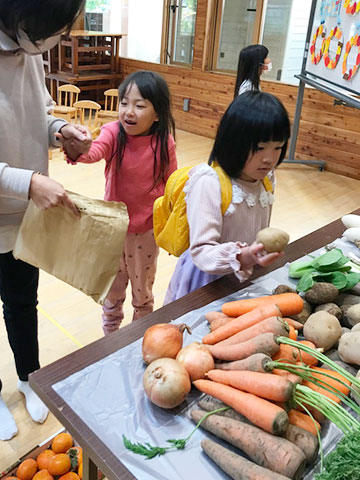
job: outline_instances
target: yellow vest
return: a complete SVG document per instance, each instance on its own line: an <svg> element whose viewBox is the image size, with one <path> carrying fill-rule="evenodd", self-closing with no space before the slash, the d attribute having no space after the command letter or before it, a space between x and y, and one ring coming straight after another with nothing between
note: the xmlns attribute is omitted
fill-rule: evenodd
<svg viewBox="0 0 360 480"><path fill-rule="evenodd" d="M189 171L194 167L183 167L172 173L168 179L165 188L164 195L155 200L153 210L153 221L154 235L157 245L173 255L179 257L189 246L189 228L186 213L187 204L186 206L184 187L189 177ZM213 162L212 167L218 175L220 183L221 195L221 210L223 216L227 210L232 200L232 185L230 177L227 175L217 162ZM272 191L272 186L267 176L263 181L264 186L267 191Z"/></svg>

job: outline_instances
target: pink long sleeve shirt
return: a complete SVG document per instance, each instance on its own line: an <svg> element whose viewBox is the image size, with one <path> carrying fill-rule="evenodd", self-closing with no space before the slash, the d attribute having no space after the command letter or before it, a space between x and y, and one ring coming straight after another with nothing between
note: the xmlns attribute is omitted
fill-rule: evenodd
<svg viewBox="0 0 360 480"><path fill-rule="evenodd" d="M156 198L164 194L165 183L171 173L177 169L177 162L175 150L175 143L173 138L170 134L168 141L169 157L170 162L165 177L165 182L159 181L156 186L152 188L154 181L154 153L152 147L155 143L152 135L144 136L133 136L127 135L127 140L121 167L118 169L117 153L119 126L119 121L106 123L102 128L99 137L93 142L89 152L78 157L76 162L93 163L105 158L105 194L104 199L108 201L120 201L125 203L127 207L130 221L128 231L130 233L144 233L153 228L153 204ZM160 163L159 158L161 154L157 151L157 170Z"/></svg>

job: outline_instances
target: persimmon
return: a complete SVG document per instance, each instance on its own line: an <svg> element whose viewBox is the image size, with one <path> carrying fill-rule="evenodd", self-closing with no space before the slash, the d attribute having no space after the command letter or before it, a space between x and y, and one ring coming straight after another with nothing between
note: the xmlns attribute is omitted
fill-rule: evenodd
<svg viewBox="0 0 360 480"><path fill-rule="evenodd" d="M50 459L55 455L55 452L54 451L50 449L46 449L39 454L36 459L39 471L40 470L47 469L49 464Z"/></svg>
<svg viewBox="0 0 360 480"><path fill-rule="evenodd" d="M16 472L16 476L21 480L32 480L33 476L34 476L38 469L37 463L34 459L30 458L27 459L23 461L22 461L18 467Z"/></svg>
<svg viewBox="0 0 360 480"><path fill-rule="evenodd" d="M74 446L69 449L65 452L69 455L71 462L71 470L76 471L79 466L82 462L83 458L83 455L82 448L78 446Z"/></svg>
<svg viewBox="0 0 360 480"><path fill-rule="evenodd" d="M69 472L62 476L57 480L80 480L80 477L74 472Z"/></svg>
<svg viewBox="0 0 360 480"><path fill-rule="evenodd" d="M52 476L47 469L41 469L43 470L39 470L34 476L32 480L54 480L53 474Z"/></svg>
<svg viewBox="0 0 360 480"><path fill-rule="evenodd" d="M49 473L53 475L63 475L69 471L71 467L71 463L70 459L68 455L64 453L58 453L60 454L55 454L50 460L48 468Z"/></svg>
<svg viewBox="0 0 360 480"><path fill-rule="evenodd" d="M62 453L66 453L68 449L72 447L73 443L73 439L71 435L68 433L64 432L55 436L52 443L52 450L57 454Z"/></svg>
<svg viewBox="0 0 360 480"><path fill-rule="evenodd" d="M77 475L78 473L78 475L80 479L81 480L82 480L83 472L83 465L82 461L79 465Z"/></svg>

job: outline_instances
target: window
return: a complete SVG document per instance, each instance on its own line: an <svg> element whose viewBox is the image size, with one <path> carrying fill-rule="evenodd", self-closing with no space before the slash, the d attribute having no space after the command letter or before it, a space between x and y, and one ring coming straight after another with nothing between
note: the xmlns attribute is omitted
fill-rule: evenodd
<svg viewBox="0 0 360 480"><path fill-rule="evenodd" d="M193 48L195 31L195 27L197 4L197 0L172 0L168 5L168 35L166 49L166 63L175 64L191 64L193 57Z"/></svg>
<svg viewBox="0 0 360 480"><path fill-rule="evenodd" d="M233 72L237 71L238 56L241 49L250 44L261 43L269 48L269 55L272 59L273 67L272 71L266 74L266 78L270 80L280 80L287 83L297 83L294 74L300 74L311 5L311 0L216 0L215 13L216 17L214 39L213 56L209 66L212 70Z"/></svg>

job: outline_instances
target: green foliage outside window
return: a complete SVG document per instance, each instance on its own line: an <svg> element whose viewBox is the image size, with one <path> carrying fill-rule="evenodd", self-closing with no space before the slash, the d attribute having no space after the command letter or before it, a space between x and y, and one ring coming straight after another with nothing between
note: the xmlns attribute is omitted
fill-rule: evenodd
<svg viewBox="0 0 360 480"><path fill-rule="evenodd" d="M110 7L110 0L86 0L86 11L89 12L100 12L98 11L104 12L109 11Z"/></svg>

